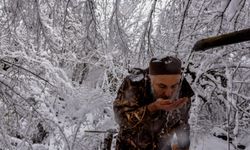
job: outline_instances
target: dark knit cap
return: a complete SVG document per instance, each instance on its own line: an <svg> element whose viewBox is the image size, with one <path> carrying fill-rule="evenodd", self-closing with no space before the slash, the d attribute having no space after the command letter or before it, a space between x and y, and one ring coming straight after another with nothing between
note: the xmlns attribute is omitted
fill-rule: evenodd
<svg viewBox="0 0 250 150"><path fill-rule="evenodd" d="M162 59L152 58L149 65L149 74L154 75L158 75L175 74L181 74L181 62L178 58L170 56L166 56L168 57L160 58Z"/></svg>

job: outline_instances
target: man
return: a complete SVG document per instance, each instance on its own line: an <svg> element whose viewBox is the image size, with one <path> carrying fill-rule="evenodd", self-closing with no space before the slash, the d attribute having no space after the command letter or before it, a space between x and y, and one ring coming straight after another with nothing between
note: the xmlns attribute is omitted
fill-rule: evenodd
<svg viewBox="0 0 250 150"><path fill-rule="evenodd" d="M189 134L190 130L188 122L189 115L189 111L191 103L190 99L194 94L190 86L186 80L181 81L182 77L181 68L181 61L177 58L169 56L161 59L152 58L150 62L149 68L145 70L137 69L130 75L125 78L119 90L116 98L113 104L113 106L116 122L120 125L120 130L117 138L116 149L119 150L171 150L176 148L182 150L188 150L190 145Z"/></svg>

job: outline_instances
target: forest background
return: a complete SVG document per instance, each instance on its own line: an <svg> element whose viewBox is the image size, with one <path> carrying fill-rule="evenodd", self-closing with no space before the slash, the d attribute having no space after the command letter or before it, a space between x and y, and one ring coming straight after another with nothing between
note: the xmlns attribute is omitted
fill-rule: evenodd
<svg viewBox="0 0 250 150"><path fill-rule="evenodd" d="M105 131L109 129L118 129L113 117L112 104L123 78L129 74L129 70L135 67L146 68L149 60L153 57L172 55L180 58L185 66L189 65L185 73L188 80L195 92L193 99L190 121L192 129L192 143L198 143L202 135L224 134L233 139L233 144L228 143L227 149L231 147L236 148L239 143L246 145L250 140L249 131L250 115L250 67L249 56L250 43L246 42L210 49L206 51L191 52L193 45L200 39L248 28L250 27L250 1L244 0L125 0L0 0L0 149L61 149L74 150L101 149L105 133L93 133L85 132L86 130Z"/></svg>

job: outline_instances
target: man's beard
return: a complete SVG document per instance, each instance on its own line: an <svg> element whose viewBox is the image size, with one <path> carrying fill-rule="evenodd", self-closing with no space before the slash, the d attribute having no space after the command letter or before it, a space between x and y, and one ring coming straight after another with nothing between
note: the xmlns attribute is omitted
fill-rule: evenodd
<svg viewBox="0 0 250 150"><path fill-rule="evenodd" d="M162 94L162 95L157 93L153 88L151 85L151 90L155 101L156 100L159 98L166 99L172 99L173 100L177 98L177 93L176 92L171 96L166 96Z"/></svg>

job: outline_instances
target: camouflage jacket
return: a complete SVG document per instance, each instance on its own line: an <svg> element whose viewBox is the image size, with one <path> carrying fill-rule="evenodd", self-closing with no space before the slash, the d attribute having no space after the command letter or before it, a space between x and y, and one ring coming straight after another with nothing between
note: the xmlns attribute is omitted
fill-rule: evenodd
<svg viewBox="0 0 250 150"><path fill-rule="evenodd" d="M157 145L162 135L166 134L175 128L183 124L188 125L189 112L191 101L181 109L170 112L161 111L157 111L152 113L148 111L146 106L154 101L155 101L154 97L151 91L151 84L148 75L148 70L143 70L137 69L130 75L126 77L120 87L115 100L113 103L113 107L116 121L119 125L120 129L117 140L117 149L158 149ZM194 95L193 91L187 81L184 78L180 92L180 97L190 97Z"/></svg>

